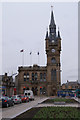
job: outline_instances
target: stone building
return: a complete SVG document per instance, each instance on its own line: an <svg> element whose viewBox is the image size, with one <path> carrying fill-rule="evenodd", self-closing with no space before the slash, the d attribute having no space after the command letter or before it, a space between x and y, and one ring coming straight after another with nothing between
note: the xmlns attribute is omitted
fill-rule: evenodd
<svg viewBox="0 0 80 120"><path fill-rule="evenodd" d="M57 33L56 32L56 25L54 19L53 11L51 11L51 18L49 27L49 31L48 33L48 29L46 33L45 44L45 49L47 57L47 65L43 67L41 66L35 65L27 67L26 65L26 67L22 66L18 68L18 75L16 77L16 81L15 85L16 85L17 94L23 94L25 89L29 89L33 90L34 94L35 95L39 95L41 94L50 96L52 95L56 95L58 89L59 91L61 84L60 70L61 72L60 67L60 60L61 44L61 39L59 29Z"/></svg>
<svg viewBox="0 0 80 120"><path fill-rule="evenodd" d="M68 81L67 79L67 82L63 84L62 85L62 90L75 90L79 88L80 90L80 84L77 79L77 81Z"/></svg>
<svg viewBox="0 0 80 120"><path fill-rule="evenodd" d="M1 86L2 90L2 95L12 96L14 93L14 87L15 85L13 81L13 77L12 76L8 76L6 72L5 75L0 75L0 79L2 87Z"/></svg>

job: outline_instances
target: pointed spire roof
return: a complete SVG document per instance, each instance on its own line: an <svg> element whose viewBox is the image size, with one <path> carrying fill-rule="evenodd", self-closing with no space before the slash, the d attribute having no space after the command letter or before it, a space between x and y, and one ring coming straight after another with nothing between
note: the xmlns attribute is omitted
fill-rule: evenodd
<svg viewBox="0 0 80 120"><path fill-rule="evenodd" d="M58 38L62 38L60 36L59 27L58 28Z"/></svg>
<svg viewBox="0 0 80 120"><path fill-rule="evenodd" d="M51 12L51 18L50 25L54 25L55 23L54 19L53 10Z"/></svg>
<svg viewBox="0 0 80 120"><path fill-rule="evenodd" d="M47 28L46 37L45 39L48 39L48 30Z"/></svg>

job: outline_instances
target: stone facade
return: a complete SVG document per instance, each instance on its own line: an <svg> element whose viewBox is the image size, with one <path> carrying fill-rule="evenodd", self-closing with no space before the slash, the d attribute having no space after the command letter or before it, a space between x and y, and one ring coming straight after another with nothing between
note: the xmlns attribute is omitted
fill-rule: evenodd
<svg viewBox="0 0 80 120"><path fill-rule="evenodd" d="M80 89L80 83L77 81L68 81L67 79L67 82L63 84L62 85L62 90L73 90Z"/></svg>
<svg viewBox="0 0 80 120"><path fill-rule="evenodd" d="M14 84L12 76L8 76L6 72L5 75L0 75L0 79L2 87L2 95L12 96L14 93L14 88L15 84Z"/></svg>
<svg viewBox="0 0 80 120"><path fill-rule="evenodd" d="M25 89L32 89L35 95L42 95L40 94L51 96L51 95L55 95L57 94L57 90L60 90L61 83L60 70L61 72L60 67L60 59L61 43L61 39L60 34L58 29L58 34L56 34L56 27L53 14L53 11L51 11L51 19L49 27L49 33L47 30L45 41L46 47L45 49L47 57L47 65L43 67L41 66L35 65L27 67L19 67L18 70L19 73L18 74L16 77L16 83L15 83L18 95L19 94L23 94Z"/></svg>

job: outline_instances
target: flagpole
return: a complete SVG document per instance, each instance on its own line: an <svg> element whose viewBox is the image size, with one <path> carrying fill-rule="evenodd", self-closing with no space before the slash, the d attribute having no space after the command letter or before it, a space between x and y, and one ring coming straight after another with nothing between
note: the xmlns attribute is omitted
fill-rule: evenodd
<svg viewBox="0 0 80 120"><path fill-rule="evenodd" d="M22 66L24 66L24 50L23 49L19 51L22 53Z"/></svg>
<svg viewBox="0 0 80 120"><path fill-rule="evenodd" d="M22 64L24 67L24 52L23 50L22 59Z"/></svg>
<svg viewBox="0 0 80 120"><path fill-rule="evenodd" d="M30 67L32 64L32 52L30 52Z"/></svg>
<svg viewBox="0 0 80 120"><path fill-rule="evenodd" d="M37 53L38 57L38 66L39 64L39 52Z"/></svg>
<svg viewBox="0 0 80 120"><path fill-rule="evenodd" d="M38 66L39 64L39 54L38 56Z"/></svg>

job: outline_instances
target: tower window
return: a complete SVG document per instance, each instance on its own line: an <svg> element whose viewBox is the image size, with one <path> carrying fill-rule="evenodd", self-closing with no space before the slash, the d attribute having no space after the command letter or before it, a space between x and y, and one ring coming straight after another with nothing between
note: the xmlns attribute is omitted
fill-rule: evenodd
<svg viewBox="0 0 80 120"><path fill-rule="evenodd" d="M55 82L56 80L56 70L51 70L51 81Z"/></svg>
<svg viewBox="0 0 80 120"><path fill-rule="evenodd" d="M56 59L54 57L51 59L51 63L55 64L56 63Z"/></svg>

